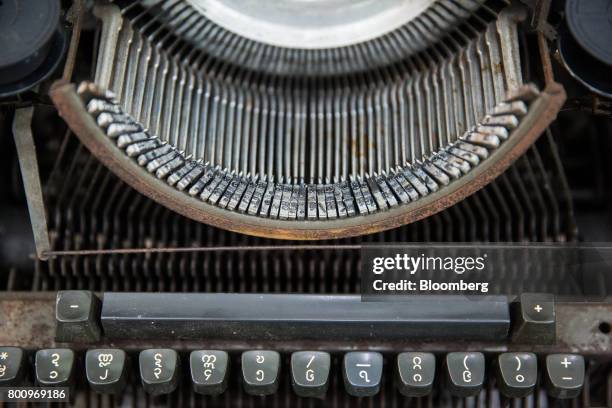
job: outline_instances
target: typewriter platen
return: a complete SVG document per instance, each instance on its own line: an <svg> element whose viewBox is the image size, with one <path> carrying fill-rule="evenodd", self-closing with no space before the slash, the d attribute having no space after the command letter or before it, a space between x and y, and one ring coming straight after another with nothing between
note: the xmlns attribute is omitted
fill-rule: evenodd
<svg viewBox="0 0 612 408"><path fill-rule="evenodd" d="M341 407L363 406L492 407L612 407L612 273L610 269L612 112L612 3L607 0L525 1L488 0L348 1L161 0L115 1L0 0L0 189L0 404L52 401L72 406ZM489 294L435 292L369 300L369 254L396 249L426 259L430 251L489 251Z"/></svg>

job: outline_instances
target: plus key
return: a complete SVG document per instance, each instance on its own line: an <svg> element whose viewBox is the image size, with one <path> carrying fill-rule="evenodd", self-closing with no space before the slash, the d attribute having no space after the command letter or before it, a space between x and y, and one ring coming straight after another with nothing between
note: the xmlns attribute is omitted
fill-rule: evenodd
<svg viewBox="0 0 612 408"><path fill-rule="evenodd" d="M552 294L540 293L523 293L517 302L512 304L514 327L512 335L513 342L524 344L551 344L555 342L556 334L556 317L554 297Z"/></svg>
<svg viewBox="0 0 612 408"><path fill-rule="evenodd" d="M584 359L581 355L567 354L553 354L546 357L546 382L549 395L555 398L564 399L577 397L580 393L584 384L585 370L585 364Z"/></svg>

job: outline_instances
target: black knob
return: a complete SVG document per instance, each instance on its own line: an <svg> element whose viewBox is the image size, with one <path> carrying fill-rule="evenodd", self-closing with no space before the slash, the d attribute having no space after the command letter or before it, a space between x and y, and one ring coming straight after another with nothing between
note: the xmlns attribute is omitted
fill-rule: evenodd
<svg viewBox="0 0 612 408"><path fill-rule="evenodd" d="M54 71L62 57L66 48L66 37L60 26L60 18L61 8L59 0L2 0L0 4L0 56L0 98L19 93L31 88L45 78Z"/></svg>

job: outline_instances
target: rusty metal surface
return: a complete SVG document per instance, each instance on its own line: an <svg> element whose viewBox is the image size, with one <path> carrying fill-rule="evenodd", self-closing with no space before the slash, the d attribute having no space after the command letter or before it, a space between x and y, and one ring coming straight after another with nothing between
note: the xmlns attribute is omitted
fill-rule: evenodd
<svg viewBox="0 0 612 408"><path fill-rule="evenodd" d="M573 352L581 352L581 350L587 349L596 354L612 355L612 333L604 333L600 328L601 324L612 324L612 304L595 304L587 306L572 306L560 308L558 319L558 331L559 341L564 344Z"/></svg>
<svg viewBox="0 0 612 408"><path fill-rule="evenodd" d="M50 248L50 244L48 232L48 226L39 169L38 162L32 129L32 120L34 112L34 107L27 107L16 110L13 125L13 132L22 178L25 193L36 247L37 256L42 260L47 259L46 253Z"/></svg>
<svg viewBox="0 0 612 408"><path fill-rule="evenodd" d="M169 247L143 248L92 249L74 250L52 250L45 253L49 257L74 256L89 256L100 255L123 254L169 253L187 253L210 252L244 252L263 251L267 252L274 251L304 251L327 250L343 251L345 250L354 251L362 249L362 245L337 244L338 245L314 245L255 245L247 246L239 245L233 246Z"/></svg>
<svg viewBox="0 0 612 408"><path fill-rule="evenodd" d="M73 25L70 43L63 72L62 78L66 80L70 80L73 74L77 56L78 48L82 30L83 23L85 18L85 8L83 7L82 0L74 0L71 8L69 11L69 18Z"/></svg>
<svg viewBox="0 0 612 408"><path fill-rule="evenodd" d="M603 322L612 322L612 299L608 299L604 302L596 303L561 302L557 304L557 344L548 346L514 344L509 342L440 342L390 341L383 339L347 343L343 342L263 341L238 342L225 340L177 341L163 341L152 339L148 341L133 341L125 340L108 343L103 341L95 344L68 344L72 348L78 350L96 347L111 346L135 351L147 348L162 347L170 347L179 350L192 350L204 347L228 350L242 350L252 348L270 348L281 351L288 351L304 349L317 349L333 351L341 351L367 349L383 351L420 350L435 352L445 352L459 350L470 350L496 353L510 350L523 351L529 350L538 353L571 352L591 356L604 360L612 360L612 334L600 332L599 325ZM16 292L0 293L0 344L9 346L13 345L32 350L59 345L54 341L55 325L54 320L55 292L24 293Z"/></svg>
<svg viewBox="0 0 612 408"><path fill-rule="evenodd" d="M11 346L16 346L28 348L35 348L42 347L51 341L55 330L54 310L55 306L55 294L50 292L27 293L23 292L1 292L0 297L0 344Z"/></svg>
<svg viewBox="0 0 612 408"><path fill-rule="evenodd" d="M552 41L556 35L555 29L548 23L548 18L550 10L551 4L551 0L536 0L531 2L532 14L530 23L532 28L540 34L542 34ZM528 3L527 0L523 2Z"/></svg>
<svg viewBox="0 0 612 408"><path fill-rule="evenodd" d="M99 160L136 190L171 209L194 220L232 231L266 237L284 239L327 239L368 234L389 229L425 218L446 208L486 186L527 150L530 146L554 119L565 100L565 93L562 87L555 83L549 83L532 104L532 108L511 137L483 163L468 174L451 184L440 193L435 193L424 197L408 208L396 208L369 216L366 224L360 218L305 223L278 220L271 221L236 213L232 213L198 201L176 190L163 181L143 172L139 166L121 153L103 133L86 110L82 100L76 92L74 85L64 82L58 82L52 87L51 96L60 114L81 141Z"/></svg>

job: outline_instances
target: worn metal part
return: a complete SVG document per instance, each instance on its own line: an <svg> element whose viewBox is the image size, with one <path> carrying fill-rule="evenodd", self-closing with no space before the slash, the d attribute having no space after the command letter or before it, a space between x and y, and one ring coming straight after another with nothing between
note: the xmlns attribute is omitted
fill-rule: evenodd
<svg viewBox="0 0 612 408"><path fill-rule="evenodd" d="M313 0L308 1L284 0L262 2L255 0L154 0L130 2L115 0L125 14L134 15L133 20L149 21L154 20L192 45L215 57L239 67L272 74L289 75L329 75L361 72L393 63L428 47L458 27L480 8L487 14L495 11L507 1L463 0Z"/></svg>
<svg viewBox="0 0 612 408"><path fill-rule="evenodd" d="M62 79L66 80L70 80L74 70L83 23L85 16L85 10L82 3L82 0L74 0L70 12L73 28L71 34L70 44L68 49L63 71Z"/></svg>
<svg viewBox="0 0 612 408"><path fill-rule="evenodd" d="M181 43L182 33L168 33L146 21L147 13L126 17L116 7L108 6L97 10L103 21L102 38L95 81L102 89L113 90L122 109L154 135L194 160L240 174L264 178L279 183L336 183L393 169L425 160L462 136L510 93L517 92L522 83L515 21L522 17L522 10L509 9L499 14L490 13L489 17L498 19L469 27L474 37L456 32L456 37L432 47L430 52L418 54L384 70L370 68L358 76L347 75L316 78L311 70L296 78L254 75L245 65L231 66L192 45ZM353 65L358 58L346 56L345 65ZM372 50L381 59L385 52ZM265 61L272 65L277 56Z"/></svg>
<svg viewBox="0 0 612 408"><path fill-rule="evenodd" d="M105 164L136 189L178 212L191 218L223 228L255 235L279 238L318 239L365 234L390 228L423 218L451 205L485 185L501 172L528 147L553 119L564 100L564 93L561 87L553 84L530 103L528 113L512 132L510 137L497 149L487 153L488 158L460 178L460 167L451 167L445 162L423 163L428 174L421 176L421 180L427 180L439 189L405 206L395 205L390 209L369 214L367 218L353 217L321 221L291 221L279 219L274 221L225 210L176 189L163 180L150 174L141 167L154 163L149 171L156 170L163 164L158 158L166 156L166 162L171 160L172 150L151 138L152 145L144 152L134 149L132 156L138 155L141 165L117 148L114 140L103 133L102 129L87 111L83 102L71 84L57 84L51 92L53 100L62 116L83 142ZM233 175L220 176L221 169L200 170L208 180L196 189L195 193L214 203L218 202L226 187ZM143 129L133 122L124 124L112 122L107 128L111 135L125 133L127 128L137 133ZM376 204L377 184L371 182L368 186L363 182L362 192L372 191L372 210L385 205L380 195ZM262 207L273 208L274 201L272 197L265 199ZM319 200L319 212L327 206ZM206 176L214 171L218 174L214 177ZM448 177L459 177L451 183ZM265 204L266 200L271 200L271 204ZM93 99L96 105L99 100Z"/></svg>
<svg viewBox="0 0 612 408"><path fill-rule="evenodd" d="M558 309L557 322L558 327L557 332L559 342L569 347L572 352L581 353L583 349L587 348L594 354L602 354L611 357L612 349L612 335L601 328L609 327L612 322L612 299L606 303L597 303L586 306L578 307L579 303L570 307Z"/></svg>
<svg viewBox="0 0 612 408"><path fill-rule="evenodd" d="M599 325L603 322L609 322L612 312L612 299L605 299L599 303L590 303L562 301L556 303L557 323L557 343L553 345L524 345L505 342L443 341L416 341L408 339L397 342L382 338L371 341L359 341L348 343L341 341L292 341L256 340L247 342L206 340L206 344L211 348L217 348L227 350L241 350L266 347L281 351L288 351L310 349L319 349L333 351L343 351L365 349L384 351L396 351L400 349L421 350L432 352L444 352L457 350L495 352L532 350L537 353L578 353L588 356L595 356L602 361L612 361L612 349L610 345L610 335L599 331ZM55 292L22 293L16 292L0 293L0 344L8 346L18 346L29 350L52 347L62 343L55 343ZM202 341L180 341L153 339L133 341L127 340L119 340L109 343L104 340L94 344L69 344L76 350L98 347L119 347L128 350L141 350L146 348L169 347L179 350L189 350L201 348Z"/></svg>
<svg viewBox="0 0 612 408"><path fill-rule="evenodd" d="M204 29L199 13L185 11L183 2L159 2L158 9L185 24L168 31L168 21L156 13L153 23L136 2L122 10L112 5L96 9L104 24L95 84L82 84L78 91L82 104L70 97L68 86L57 86L51 94L61 114L85 145L131 186L181 214L218 227L259 236L290 239L322 239L360 235L396 227L434 214L487 184L525 150L553 119L564 99L563 89L550 80L544 92L523 84L516 23L524 17L524 9L512 6L500 12L483 6L490 21L463 11L478 20L468 24L472 36L447 27L457 37L429 46L428 52L415 55L383 70L373 68L359 76L319 77L310 71L303 79L254 74L245 67L233 67L184 39Z"/></svg>
<svg viewBox="0 0 612 408"><path fill-rule="evenodd" d="M0 342L26 348L38 348L53 341L55 329L55 293L47 292L0 292Z"/></svg>
<svg viewBox="0 0 612 408"><path fill-rule="evenodd" d="M25 193L35 242L37 256L41 259L48 259L46 254L50 249L50 244L48 232L48 227L39 171L35 145L31 127L34 108L32 107L16 109L13 124L13 132L22 178Z"/></svg>
<svg viewBox="0 0 612 408"><path fill-rule="evenodd" d="M532 28L543 35L549 40L554 40L557 34L554 28L548 21L551 3L551 0L530 0L525 2L532 8L531 19L530 23Z"/></svg>
<svg viewBox="0 0 612 408"><path fill-rule="evenodd" d="M348 295L239 293L169 293L105 292L100 321L107 338L112 341L121 339L146 340L150 338L196 340L204 338L212 340L245 341L255 340L344 341L350 342L378 338L390 340L453 340L458 337L464 340L501 341L507 338L510 326L510 312L506 296L488 296L484 298L467 298L463 295L405 296L398 302L363 302L359 294Z"/></svg>
<svg viewBox="0 0 612 408"><path fill-rule="evenodd" d="M305 2L297 0L271 0L263 3L257 0L185 0L204 16L229 31L251 40L282 47L313 49L342 47L373 39L396 29L412 20L434 4L436 0L414 0L409 2L402 0L384 0L380 1L362 0L317 0Z"/></svg>

